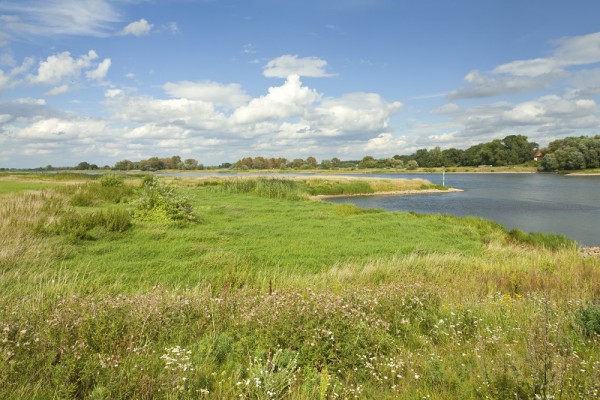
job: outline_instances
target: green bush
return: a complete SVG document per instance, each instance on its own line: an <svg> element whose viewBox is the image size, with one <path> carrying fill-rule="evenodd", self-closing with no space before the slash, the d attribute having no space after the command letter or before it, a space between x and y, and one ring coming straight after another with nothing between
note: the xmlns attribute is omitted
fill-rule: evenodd
<svg viewBox="0 0 600 400"><path fill-rule="evenodd" d="M577 322L581 325L584 330L585 334L589 336L600 335L600 304L592 304L587 306L583 307L578 311L577 318Z"/></svg>
<svg viewBox="0 0 600 400"><path fill-rule="evenodd" d="M103 174L99 180L101 186L106 187L111 187L124 185L123 184L124 177L122 175L112 174Z"/></svg>
<svg viewBox="0 0 600 400"><path fill-rule="evenodd" d="M154 176L149 176L144 178L142 185L140 197L133 202L134 207L133 214L134 218L141 221L164 222L168 222L172 221L179 222L194 222L198 220L191 203L188 198L177 192L174 186L161 183L158 177Z"/></svg>

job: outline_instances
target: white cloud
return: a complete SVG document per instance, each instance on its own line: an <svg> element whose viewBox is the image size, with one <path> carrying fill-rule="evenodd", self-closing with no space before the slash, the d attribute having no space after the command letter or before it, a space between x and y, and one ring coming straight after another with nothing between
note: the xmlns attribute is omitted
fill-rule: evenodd
<svg viewBox="0 0 600 400"><path fill-rule="evenodd" d="M324 100L315 111L315 121L318 125L327 127L329 131L329 135L342 135L355 132L374 132L388 129L389 118L396 112L400 110L404 105L400 102L386 103L378 94L372 93L351 93L338 98L329 98Z"/></svg>
<svg viewBox="0 0 600 400"><path fill-rule="evenodd" d="M496 96L506 94L513 94L540 89L546 87L550 84L565 76L565 73L559 70L549 73L535 76L515 75L489 75L475 70L467 74L464 79L468 86L452 92L447 97L451 99L479 98Z"/></svg>
<svg viewBox="0 0 600 400"><path fill-rule="evenodd" d="M179 82L168 82L163 87L166 92L172 97L185 98L191 100L197 100L212 103L219 107L234 108L247 103L251 99L241 87L241 85L235 83L229 84L222 84L217 82L207 81L197 82L181 81Z"/></svg>
<svg viewBox="0 0 600 400"><path fill-rule="evenodd" d="M552 60L553 59L539 58L538 59L524 60L519 60L500 65L492 70L492 73L498 73L500 74L505 73L517 76L534 77L554 72L560 70L558 61Z"/></svg>
<svg viewBox="0 0 600 400"><path fill-rule="evenodd" d="M16 35L64 35L107 36L113 24L120 21L120 16L109 0L23 0L15 1L5 0L0 3L0 12L3 16L3 26L6 32Z"/></svg>
<svg viewBox="0 0 600 400"><path fill-rule="evenodd" d="M142 18L142 19L133 22L129 24L119 32L119 35L125 36L126 35L140 36L149 34L153 26L149 22Z"/></svg>
<svg viewBox="0 0 600 400"><path fill-rule="evenodd" d="M107 104L114 112L114 117L122 121L143 123L168 124L173 124L201 130L220 129L224 127L226 119L224 115L216 111L211 103L181 98L175 99L157 99L147 96L139 96L135 97L129 96L119 89L110 89L104 92Z"/></svg>
<svg viewBox="0 0 600 400"><path fill-rule="evenodd" d="M460 106L454 103L448 103L432 110L432 114L452 114L460 111L461 110Z"/></svg>
<svg viewBox="0 0 600 400"><path fill-rule="evenodd" d="M65 84L64 85L58 86L53 88L45 93L46 95L50 96L54 96L63 94L67 93L71 91L71 87L69 85Z"/></svg>
<svg viewBox="0 0 600 400"><path fill-rule="evenodd" d="M513 61L497 66L487 73L482 73L476 69L470 72L463 78L468 85L449 94L448 98L476 98L518 93L543 89L560 80L570 76L569 67L588 65L600 62L600 32L590 34L564 38L557 41L557 47L549 57ZM577 74L581 72L571 72ZM584 92L583 88L579 88Z"/></svg>
<svg viewBox="0 0 600 400"><path fill-rule="evenodd" d="M49 118L36 121L22 129L18 130L15 136L20 139L41 140L53 140L62 141L71 140L76 138L89 137L94 137L102 135L106 128L106 124L99 120L90 119L72 120L68 120L56 118Z"/></svg>
<svg viewBox="0 0 600 400"><path fill-rule="evenodd" d="M364 148L365 152L373 152L389 154L398 150L405 144L405 140L396 138L390 133L381 133L376 137L369 140Z"/></svg>
<svg viewBox="0 0 600 400"><path fill-rule="evenodd" d="M93 60L98 57L97 53L91 49L88 53L77 58L73 58L69 52L64 52L49 56L46 60L39 63L37 74L29 77L29 83L55 84L67 78L75 78L80 74L82 70L90 67Z"/></svg>
<svg viewBox="0 0 600 400"><path fill-rule="evenodd" d="M340 155L344 147L354 152L350 156L360 156L366 148L374 150L400 144L400 140L390 136L390 117L403 107L401 102L385 102L379 95L372 93L351 93L338 97L323 98L316 90L303 84L299 76L291 75L281 85L268 88L264 95L251 98L238 84L207 81L193 82L183 81L166 83L162 87L171 98L160 98L136 94L133 90L113 87L105 88L105 104L108 112L105 118L77 118L69 113L58 113L40 99L22 99L18 102L0 102L0 113L3 117L3 146L16 150L8 156L9 164L26 163L35 165L73 165L83 160L99 164L111 163L124 158L135 159L176 154L189 154L207 164L225 161L233 161L249 154L259 154L292 158L312 155L326 157ZM58 94L73 88L68 77L99 71L99 65L96 58L88 63L80 62L89 66L76 74L78 57L62 55L48 64L57 65L53 73L44 70L35 72L38 82L58 81L47 94Z"/></svg>
<svg viewBox="0 0 600 400"><path fill-rule="evenodd" d="M103 80L106 76L111 65L111 59L106 58L108 59L105 59L99 64L95 70L91 70L86 72L86 77L87 77L94 80Z"/></svg>
<svg viewBox="0 0 600 400"><path fill-rule="evenodd" d="M327 72L326 73L327 61L324 60L317 57L308 57L300 58L296 55L284 55L268 61L263 70L264 77L272 77L285 78L291 75L295 75L307 77L329 77L334 75Z"/></svg>
<svg viewBox="0 0 600 400"><path fill-rule="evenodd" d="M269 87L267 95L252 100L247 104L236 109L232 116L232 121L237 124L254 123L269 120L283 119L302 116L312 104L321 97L315 90L303 86L298 75L290 75L282 86L274 87Z"/></svg>

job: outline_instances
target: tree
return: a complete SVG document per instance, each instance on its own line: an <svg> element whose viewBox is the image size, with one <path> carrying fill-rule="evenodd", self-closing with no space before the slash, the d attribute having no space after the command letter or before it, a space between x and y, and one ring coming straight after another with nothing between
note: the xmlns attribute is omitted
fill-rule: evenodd
<svg viewBox="0 0 600 400"><path fill-rule="evenodd" d="M152 157L148 159L140 161L140 169L144 171L155 171L165 169L165 164L163 160L158 158L159 157Z"/></svg>
<svg viewBox="0 0 600 400"><path fill-rule="evenodd" d="M185 159L183 163L183 169L188 170L194 170L196 169L198 165L198 161L196 159L190 158L189 159Z"/></svg>
<svg viewBox="0 0 600 400"><path fill-rule="evenodd" d="M75 169L80 170L89 170L91 166L88 162L80 162L76 167Z"/></svg>
<svg viewBox="0 0 600 400"><path fill-rule="evenodd" d="M406 165L406 169L409 170L415 170L420 167L419 166L418 162L415 160L409 160Z"/></svg>
<svg viewBox="0 0 600 400"><path fill-rule="evenodd" d="M362 169L371 168L376 168L377 166L377 161L371 156L366 156L359 162L358 167Z"/></svg>
<svg viewBox="0 0 600 400"><path fill-rule="evenodd" d="M316 169L318 163L317 162L316 158L312 156L308 156L306 160L306 164L312 169Z"/></svg>

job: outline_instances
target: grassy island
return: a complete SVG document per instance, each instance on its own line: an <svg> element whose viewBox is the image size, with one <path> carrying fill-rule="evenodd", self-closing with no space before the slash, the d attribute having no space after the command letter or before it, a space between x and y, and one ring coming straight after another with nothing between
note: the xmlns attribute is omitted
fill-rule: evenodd
<svg viewBox="0 0 600 400"><path fill-rule="evenodd" d="M313 195L345 195L444 189L426 181L319 177L307 178L161 178L141 176L57 174L53 175L0 175L0 398L11 399L196 399L200 398L289 399L377 398L381 399L594 398L600 394L600 258L583 256L573 242L562 236L510 231L488 220L374 210L310 200Z"/></svg>

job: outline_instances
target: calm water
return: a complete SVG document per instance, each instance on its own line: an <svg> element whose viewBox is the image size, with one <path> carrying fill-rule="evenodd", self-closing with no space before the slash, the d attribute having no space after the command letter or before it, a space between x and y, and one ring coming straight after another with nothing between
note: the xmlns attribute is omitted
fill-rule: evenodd
<svg viewBox="0 0 600 400"><path fill-rule="evenodd" d="M446 185L466 190L459 193L427 194L408 196L382 196L343 198L331 199L332 202L340 203L349 202L365 208L380 208L396 211L412 211L420 213L440 213L461 216L473 215L491 219L511 228L518 228L527 232L551 232L565 234L585 246L600 246L600 176L572 177L550 174L495 174L446 174ZM387 178L423 178L435 183L442 183L441 174L398 174L396 175L380 175Z"/></svg>

